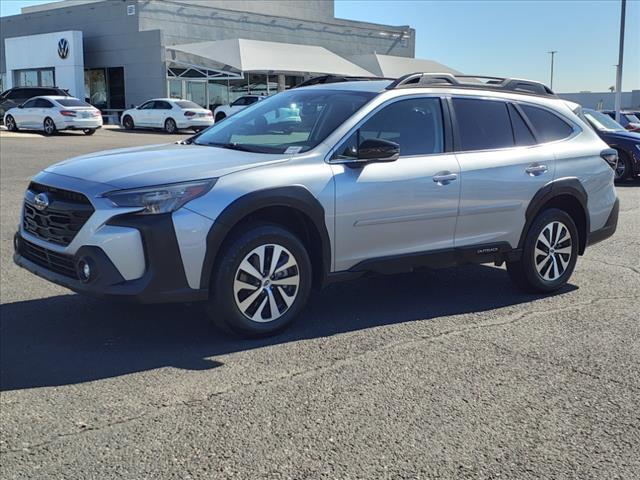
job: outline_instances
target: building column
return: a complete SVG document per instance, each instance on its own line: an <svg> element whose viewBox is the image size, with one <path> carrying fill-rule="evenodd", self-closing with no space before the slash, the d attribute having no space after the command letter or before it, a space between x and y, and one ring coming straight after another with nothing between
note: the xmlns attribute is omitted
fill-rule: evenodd
<svg viewBox="0 0 640 480"><path fill-rule="evenodd" d="M286 87L285 79L285 75L283 74L278 74L277 77L278 88L278 92L282 92L285 91L285 85Z"/></svg>

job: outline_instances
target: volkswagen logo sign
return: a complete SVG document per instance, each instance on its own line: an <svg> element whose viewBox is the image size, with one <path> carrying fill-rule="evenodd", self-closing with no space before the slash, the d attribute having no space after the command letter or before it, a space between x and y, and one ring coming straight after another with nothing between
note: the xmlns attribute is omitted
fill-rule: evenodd
<svg viewBox="0 0 640 480"><path fill-rule="evenodd" d="M34 204L35 208L41 211L45 210L49 205L50 201L46 193L38 193L34 198Z"/></svg>
<svg viewBox="0 0 640 480"><path fill-rule="evenodd" d="M61 38L58 43L58 54L61 59L65 59L68 57L69 53L69 43L66 38Z"/></svg>

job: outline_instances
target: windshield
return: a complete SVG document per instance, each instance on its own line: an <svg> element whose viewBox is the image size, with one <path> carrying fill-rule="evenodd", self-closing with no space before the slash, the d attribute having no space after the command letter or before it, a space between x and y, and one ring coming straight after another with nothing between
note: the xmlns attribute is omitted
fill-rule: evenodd
<svg viewBox="0 0 640 480"><path fill-rule="evenodd" d="M56 99L56 102L65 107L91 107L91 105L87 103L77 99Z"/></svg>
<svg viewBox="0 0 640 480"><path fill-rule="evenodd" d="M640 124L640 120L636 115L632 114L622 114L627 120L630 123L636 123Z"/></svg>
<svg viewBox="0 0 640 480"><path fill-rule="evenodd" d="M202 107L194 102L190 101L175 101L174 103L179 107L182 109L201 109Z"/></svg>
<svg viewBox="0 0 640 480"><path fill-rule="evenodd" d="M613 119L609 116L600 112L595 111L591 110L583 110L584 115L595 128L599 130L608 131L625 131L625 129Z"/></svg>
<svg viewBox="0 0 640 480"><path fill-rule="evenodd" d="M195 139L194 144L224 147L255 152L280 154L285 153L301 153L314 148L339 126L377 94L370 92L313 89L302 89L283 92L256 103L211 127Z"/></svg>

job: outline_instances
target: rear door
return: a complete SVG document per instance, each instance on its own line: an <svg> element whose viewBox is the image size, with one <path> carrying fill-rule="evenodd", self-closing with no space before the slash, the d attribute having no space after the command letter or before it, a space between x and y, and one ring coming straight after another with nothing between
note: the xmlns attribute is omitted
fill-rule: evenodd
<svg viewBox="0 0 640 480"><path fill-rule="evenodd" d="M549 182L553 181L556 162L552 147L538 143L530 126L519 107L501 99L466 96L454 96L451 101L457 127L456 155L461 169L461 201L455 236L455 247L488 245L508 243L510 247L516 248L525 222L526 209L535 194Z"/></svg>
<svg viewBox="0 0 640 480"><path fill-rule="evenodd" d="M165 101L154 101L154 107L150 114L150 125L154 127L160 128L164 128L164 124L166 120L171 114L172 108L171 104Z"/></svg>
<svg viewBox="0 0 640 480"><path fill-rule="evenodd" d="M380 107L357 127L343 143L339 144L331 160L336 190L335 223L335 270L346 270L365 260L382 260L399 255L414 254L452 247L460 192L459 169L455 155L448 151L445 134L446 121L442 101L439 97L413 96L392 101ZM357 147L365 140L371 138L385 139L400 144L400 158L393 162L349 166L349 161L357 157Z"/></svg>

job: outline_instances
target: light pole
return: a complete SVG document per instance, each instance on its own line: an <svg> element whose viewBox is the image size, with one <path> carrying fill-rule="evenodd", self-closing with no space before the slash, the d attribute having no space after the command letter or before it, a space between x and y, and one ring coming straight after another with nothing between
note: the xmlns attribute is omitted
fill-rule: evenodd
<svg viewBox="0 0 640 480"><path fill-rule="evenodd" d="M620 36L619 43L619 57L617 66L616 81L615 104L615 118L618 123L620 120L621 98L623 62L624 43L626 0L622 0L621 3Z"/></svg>
<svg viewBox="0 0 640 480"><path fill-rule="evenodd" d="M552 50L554 51L550 51L547 53L551 54L551 61L550 80L550 87L552 91L553 89L554 69L554 57L557 52L556 50Z"/></svg>

